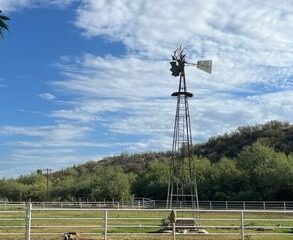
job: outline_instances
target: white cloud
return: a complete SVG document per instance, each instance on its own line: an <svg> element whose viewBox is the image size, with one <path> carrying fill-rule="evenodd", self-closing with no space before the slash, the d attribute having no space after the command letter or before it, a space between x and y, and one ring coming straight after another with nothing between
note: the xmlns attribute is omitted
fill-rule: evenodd
<svg viewBox="0 0 293 240"><path fill-rule="evenodd" d="M66 124L56 124L58 125L46 126L21 127L11 126L0 126L0 135L15 135L29 137L34 137L42 141L46 141L51 142L56 144L60 144L68 142L73 140L75 141L84 139L86 137L87 133L91 131L90 127L85 127L77 126Z"/></svg>
<svg viewBox="0 0 293 240"><path fill-rule="evenodd" d="M82 66L86 65L93 70L88 79L92 76L102 78L109 73L116 72L117 76L111 74L114 84L125 74L131 78L136 74L135 70L126 72L120 69L123 64L126 71L133 66L129 59L139 59L136 64L152 67L149 63L158 66L154 71L150 71L149 75L141 74L138 79L147 77L150 82L159 71L163 80L167 75L166 71L159 70L164 67L162 61L158 60L169 58L170 52L178 43L183 43L188 50L188 60L207 57L213 59L214 67L212 79L195 71L188 72L190 78L194 80L197 86L201 85L201 91L243 92L252 91L253 85L263 84L269 87L284 89L292 89L292 70L293 52L289 50L293 47L293 14L289 11L293 10L293 5L286 1L280 1L277 5L272 1L240 1L236 4L232 1L215 0L202 2L195 0L182 3L182 7L178 9L178 1L130 1L126 0L114 1L103 1L85 0L78 10L77 26L83 29L86 35L92 37L103 36L112 40L123 42L129 50L130 57L117 60L88 57ZM89 88L90 84L86 80L81 88ZM112 89L110 83L104 83L109 87L107 93ZM97 62L89 67L90 62ZM113 68L119 68L120 73ZM136 93L144 94L141 90Z"/></svg>
<svg viewBox="0 0 293 240"><path fill-rule="evenodd" d="M21 148L14 152L14 159L37 159L41 156L46 157L46 152L37 153L34 148L39 149L44 148L59 149L60 158L74 162L78 159L85 159L80 152L93 148L105 149L111 146L127 151L170 150L176 100L172 101L170 94L177 89L178 79L170 76L168 60L175 47L182 43L187 50L187 58L191 61L206 58L213 59L213 74L209 75L191 67L186 69L189 90L196 95L190 102L190 107L194 142L204 141L209 137L232 130L241 125L260 123L273 119L291 121L291 113L290 108L293 104L293 70L292 66L293 58L293 3L285 0L273 1L240 0L236 2L231 0L188 1L166 0L157 1L153 0L115 0L111 1L81 0L78 6L75 23L87 37L97 38L101 37L110 41L117 41L125 45L127 52L124 56L97 56L93 54L64 58L60 65L60 71L65 75L63 80L55 81L53 88L74 96L69 105L60 105L48 115L56 121L54 125L38 127L18 127L8 126L0 128L0 135L21 135L29 139L9 142ZM44 4L40 1L0 1L0 8L13 9ZM50 93L41 93L39 97L53 101L56 97ZM69 3L73 1L49 1L48 4ZM85 157L99 155L96 152Z"/></svg>
<svg viewBox="0 0 293 240"><path fill-rule="evenodd" d="M114 99L113 98L154 97L162 96L161 87L168 88L170 89L168 75L169 77L168 69L165 62L161 61L139 59L141 58L130 56L126 58L118 58L107 56L105 58L91 55L85 55L79 62L74 65L68 70L64 67L65 74L68 80L56 82L55 85L76 93L90 97ZM159 76L162 79L158 82ZM71 65L75 63L67 63ZM119 101L117 106L119 109Z"/></svg>
<svg viewBox="0 0 293 240"><path fill-rule="evenodd" d="M52 94L50 93L41 93L40 95L39 93L39 97L40 97L46 100L51 101L57 98Z"/></svg>
<svg viewBox="0 0 293 240"><path fill-rule="evenodd" d="M52 115L59 118L95 122L110 134L143 136L136 144L132 143L127 146L128 151L170 149L175 105L175 101L170 100L170 93L177 89L177 79L170 77L166 58L169 58L170 52L177 44L182 43L187 47L189 60L207 57L214 59L214 68L213 75L209 76L194 69L187 69L189 89L195 92L196 98L190 101L190 108L192 116L193 135L196 142L205 140L211 136L229 131L241 125L258 123L273 119L288 120L287 106L280 105L276 108L272 102L265 102L261 99L276 99L286 91L290 91L292 71L290 65L293 59L292 52L288 52L288 47L292 46L292 16L288 15L281 19L282 12L253 4L242 2L236 5L231 1L189 1L182 9L178 8L178 2L172 1L98 1L89 1L79 8L76 24L83 29L89 37L103 36L112 40L123 42L129 50L128 55L122 58L108 56L104 57L87 55L74 62L65 63L69 68L65 71L66 81L55 83L58 87L81 96L78 103L72 108L55 111ZM268 88L278 88L273 95L264 93L253 84L262 84ZM243 97L234 97L236 93L244 94Z"/></svg>
<svg viewBox="0 0 293 240"><path fill-rule="evenodd" d="M129 49L133 49L140 52L144 51L148 54L169 54L170 50L178 43L182 43L188 47L193 47L201 54L208 53L219 49L219 47L234 47L252 50L256 48L269 49L278 49L292 43L292 28L287 28L292 25L292 20L293 16L287 9L293 9L292 4L285 0L277 3L270 3L278 7L275 8L268 7L265 1L263 4L252 1L238 1L236 5L234 1L221 0L201 1L195 0L189 1L163 0L158 2L154 0L146 1L133 1L129 0L109 1L84 0L78 11L79 16L75 24L83 29L88 36L105 36L114 40L123 41Z"/></svg>
<svg viewBox="0 0 293 240"><path fill-rule="evenodd" d="M87 55L75 65L68 63L71 67L65 74L68 79L61 82L57 82L56 86L81 96L79 102L72 108L55 111L52 116L59 118L77 120L84 122L94 122L112 134L133 135L141 135L141 145L135 144L128 148L133 149L166 149L170 146L176 102L171 100L170 94L177 89L177 79L171 77L168 71L168 67L164 62L155 60L152 62L148 60L136 59L132 56L122 59L110 57L103 58ZM290 120L289 116L288 105L284 105L284 101L293 102L289 99L293 90L280 89L272 93L261 92L264 89L254 89L248 85L242 85L251 82L244 79L250 74L244 71L237 81L225 81L226 73L217 72L212 76L201 73L192 73L192 69L188 69L188 78L191 91L195 91L195 98L190 100L190 106L194 138L196 142L205 140L211 136L229 131L241 125L260 123L271 119ZM259 71L256 76L263 77L264 71ZM280 102L280 99L284 99L277 107L275 103ZM275 81L268 82L274 87ZM238 92L244 96L237 96ZM224 80L219 83L219 79ZM260 80L261 83L266 81Z"/></svg>

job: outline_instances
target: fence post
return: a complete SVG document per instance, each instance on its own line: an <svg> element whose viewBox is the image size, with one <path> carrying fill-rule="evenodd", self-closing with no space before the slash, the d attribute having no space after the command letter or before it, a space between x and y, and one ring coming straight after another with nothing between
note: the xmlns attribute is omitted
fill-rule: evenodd
<svg viewBox="0 0 293 240"><path fill-rule="evenodd" d="M286 202L284 202L283 207L284 207L284 211L288 210L287 209Z"/></svg>
<svg viewBox="0 0 293 240"><path fill-rule="evenodd" d="M107 208L104 212L104 224L105 222L104 229L104 240L107 240L107 236L108 222L108 212Z"/></svg>
<svg viewBox="0 0 293 240"><path fill-rule="evenodd" d="M168 216L169 221L172 225L172 239L175 240L176 240L176 225L177 211L175 210L171 210L169 217Z"/></svg>
<svg viewBox="0 0 293 240"><path fill-rule="evenodd" d="M30 239L31 231L31 213L32 205L30 202L26 204L26 212L25 221L26 225L25 234L25 240L30 240L31 238Z"/></svg>
<svg viewBox="0 0 293 240"><path fill-rule="evenodd" d="M173 225L172 232L172 234L173 240L176 240L176 225L175 220L172 225Z"/></svg>
<svg viewBox="0 0 293 240"><path fill-rule="evenodd" d="M241 222L240 220L241 227L240 225L241 233L241 240L244 240L245 239L244 224L244 214L242 210L241 212Z"/></svg>

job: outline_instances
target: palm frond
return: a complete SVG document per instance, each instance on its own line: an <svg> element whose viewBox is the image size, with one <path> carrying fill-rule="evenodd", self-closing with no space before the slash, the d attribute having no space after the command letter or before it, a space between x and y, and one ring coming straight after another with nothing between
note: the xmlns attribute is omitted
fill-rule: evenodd
<svg viewBox="0 0 293 240"><path fill-rule="evenodd" d="M4 15L2 15L2 11L0 9L0 37L3 37L3 34L4 30L8 30L8 25L5 21L11 20L9 19L10 18Z"/></svg>

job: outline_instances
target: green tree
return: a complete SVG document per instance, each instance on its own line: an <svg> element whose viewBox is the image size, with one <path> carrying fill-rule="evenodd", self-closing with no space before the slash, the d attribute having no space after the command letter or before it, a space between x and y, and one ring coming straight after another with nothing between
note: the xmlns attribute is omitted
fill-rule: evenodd
<svg viewBox="0 0 293 240"><path fill-rule="evenodd" d="M27 176L22 176L16 181L19 183L26 186L27 188L27 190L26 199L30 199L34 201L44 201L46 200L47 180L45 176L37 173L34 173Z"/></svg>
<svg viewBox="0 0 293 240"><path fill-rule="evenodd" d="M28 186L17 181L13 179L7 179L9 180L2 179L4 180L0 180L0 198L5 199L7 199L13 201L23 201L27 200Z"/></svg>
<svg viewBox="0 0 293 240"><path fill-rule="evenodd" d="M290 201L292 200L293 192L293 154L289 154L287 157L287 164L283 166L285 171L285 175L283 175L284 181L281 183L280 190L277 195L277 199L279 200L286 201ZM283 173L281 174L284 174L284 170Z"/></svg>
<svg viewBox="0 0 293 240"><path fill-rule="evenodd" d="M67 175L63 175L59 178L54 180L53 186L51 190L50 196L54 199L60 201L69 201L76 200L74 194L75 187L78 180L73 176L69 174L65 174Z"/></svg>
<svg viewBox="0 0 293 240"><path fill-rule="evenodd" d="M196 158L195 161L195 167L197 183L198 190L199 196L199 200L207 200L211 199L212 193L212 188L211 177L213 174L213 167L209 159L205 158Z"/></svg>
<svg viewBox="0 0 293 240"><path fill-rule="evenodd" d="M91 185L91 195L93 199L98 200L104 200L102 199L110 200L114 200L131 199L131 179L133 178L123 172L121 167L115 166L114 167L110 166L103 166L103 165L96 168Z"/></svg>
<svg viewBox="0 0 293 240"><path fill-rule="evenodd" d="M136 196L143 197L148 197L161 200L166 199L167 195L167 190L169 178L170 169L169 165L165 162L156 161L152 161L147 167L144 172L140 173L137 178L136 182L134 183L133 190Z"/></svg>
<svg viewBox="0 0 293 240"><path fill-rule="evenodd" d="M7 16L3 15L1 9L0 11L0 37L3 37L3 34L4 30L8 30L8 24L6 23L9 19Z"/></svg>
<svg viewBox="0 0 293 240"><path fill-rule="evenodd" d="M250 188L250 196L246 197L255 200L275 200L277 197L279 192L290 180L292 172L290 174L290 169L292 169L291 164L288 157L284 153L280 153L276 152L271 148L265 145L261 141L257 141L257 142L251 145L244 148L240 153L237 158L237 162L238 166L246 172L245 176L247 180L247 187Z"/></svg>
<svg viewBox="0 0 293 240"><path fill-rule="evenodd" d="M238 169L235 161L231 159L224 157L218 162L213 165L213 170L211 176L211 187L212 193L211 198L218 200L237 200L239 197L239 193L243 192L243 187L245 186L243 177L245 173L239 169Z"/></svg>

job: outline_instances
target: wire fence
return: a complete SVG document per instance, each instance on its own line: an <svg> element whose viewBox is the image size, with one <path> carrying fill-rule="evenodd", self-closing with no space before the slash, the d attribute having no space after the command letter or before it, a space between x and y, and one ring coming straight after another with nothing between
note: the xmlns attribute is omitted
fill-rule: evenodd
<svg viewBox="0 0 293 240"><path fill-rule="evenodd" d="M65 233L77 234L82 239L103 239L105 240L125 236L136 236L144 239L152 237L156 239L180 239L183 235L185 239L199 239L204 235L208 235L210 239L221 236L221 239L239 239L243 240L253 236L262 236L264 240L267 237L280 237L285 236L293 239L293 211L288 209L276 210L228 210L224 209L220 210L200 209L153 209L143 208L139 209L131 208L109 208L79 208L41 207L28 202L27 204L11 205L6 205L6 208L0 208L0 239L23 239L27 240L38 239L64 239Z"/></svg>

